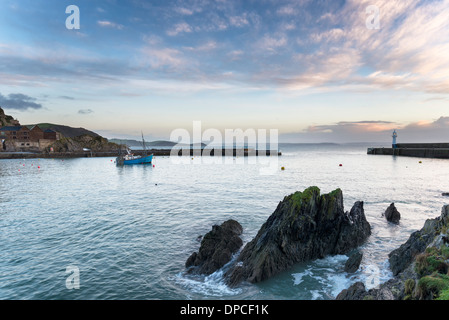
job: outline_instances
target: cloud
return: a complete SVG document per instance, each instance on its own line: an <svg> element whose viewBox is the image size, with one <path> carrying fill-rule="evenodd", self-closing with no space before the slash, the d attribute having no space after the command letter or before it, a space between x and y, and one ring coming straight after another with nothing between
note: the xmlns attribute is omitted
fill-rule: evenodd
<svg viewBox="0 0 449 320"><path fill-rule="evenodd" d="M124 26L120 24L115 23L110 21L104 20L99 20L101 21L97 21L97 24L102 27L111 28L121 30L125 27Z"/></svg>
<svg viewBox="0 0 449 320"><path fill-rule="evenodd" d="M168 68L172 70L177 70L179 71L188 65L189 63L180 50L169 48L159 48L145 47L142 51L143 55L144 63L149 65L152 69Z"/></svg>
<svg viewBox="0 0 449 320"><path fill-rule="evenodd" d="M277 14L282 15L295 15L297 13L297 9L294 6L290 5L286 5L286 6L281 7L277 10Z"/></svg>
<svg viewBox="0 0 449 320"><path fill-rule="evenodd" d="M7 96L3 96L0 92L0 105L4 108L20 110L24 111L30 109L40 109L44 107L40 104L35 102L37 100L36 99L24 94L18 93L14 94L10 94Z"/></svg>
<svg viewBox="0 0 449 320"><path fill-rule="evenodd" d="M330 133L334 134L345 133L349 133L354 134L364 132L362 133L373 132L381 132L387 130L391 130L399 126L396 123L387 121L341 121L337 123L330 125L319 125L309 126L306 131L310 133Z"/></svg>
<svg viewBox="0 0 449 320"><path fill-rule="evenodd" d="M206 52L214 50L218 48L218 45L216 41L210 40L212 41L208 41L196 47L185 47L184 49L188 51L197 52Z"/></svg>
<svg viewBox="0 0 449 320"><path fill-rule="evenodd" d="M332 124L312 125L301 132L281 134L281 141L292 142L335 142L339 143L352 142L384 142L387 146L391 141L391 135L394 129L398 134L398 142L410 143L411 142L447 142L446 138L449 134L449 116L443 116L434 120L424 120L403 124L394 122L378 120L352 121L342 121Z"/></svg>
<svg viewBox="0 0 449 320"><path fill-rule="evenodd" d="M288 43L288 39L286 35L284 34L265 34L258 42L256 45L258 49L262 52L277 53L279 48L285 47Z"/></svg>
<svg viewBox="0 0 449 320"><path fill-rule="evenodd" d="M276 78L277 83L283 88L294 91L302 90L312 88L321 88L324 90L329 90L334 86L333 90L339 90L349 82L355 73L362 64L362 57L356 49L348 48L342 48L332 47L332 48L315 52L312 54L298 54L294 56L294 61L293 66L297 66L301 70L295 74L283 73ZM296 70L292 68L293 72Z"/></svg>
<svg viewBox="0 0 449 320"><path fill-rule="evenodd" d="M398 136L402 142L414 142L412 141L421 142L427 141L440 142L447 142L447 138L449 134L449 116L442 116L436 120L430 121L426 120L422 121L414 122L402 127L398 131Z"/></svg>
<svg viewBox="0 0 449 320"><path fill-rule="evenodd" d="M190 25L184 22L176 24L172 29L171 29L167 31L167 35L171 36L175 36L181 33L189 33L193 31Z"/></svg>
<svg viewBox="0 0 449 320"><path fill-rule="evenodd" d="M380 9L380 30L371 30L366 27L366 9L373 0L325 1L316 6L316 1L306 0L261 1L257 2L214 0L197 0L175 1L171 3L133 0L129 6L137 12L122 11L140 19L134 21L132 30L105 18L96 18L92 21L100 27L120 30L129 40L129 45L117 47L113 34L103 35L104 50L80 44L92 40L94 35L89 33L71 43L37 46L0 43L0 84L39 85L84 80L115 80L127 76L137 79L154 79L158 77L182 82L184 78L199 79L206 76L232 73L240 75L238 86L303 93L337 91L402 90L440 94L449 94L449 35L448 0L410 1L375 0ZM145 65L158 70L157 74L148 72L147 68L139 68L142 59ZM93 5L93 10L98 10L98 5Z"/></svg>
<svg viewBox="0 0 449 320"><path fill-rule="evenodd" d="M188 16L193 15L195 11L194 10L183 7L176 7L174 10L178 13L182 15L186 15Z"/></svg>
<svg viewBox="0 0 449 320"><path fill-rule="evenodd" d="M93 113L94 111L90 109L80 109L78 112L78 114L80 114L84 115Z"/></svg>
<svg viewBox="0 0 449 320"><path fill-rule="evenodd" d="M332 28L332 29L321 32L316 34L312 34L311 36L311 40L315 42L336 42L340 40L346 35L344 31L340 28Z"/></svg>
<svg viewBox="0 0 449 320"><path fill-rule="evenodd" d="M247 14L245 12L243 15L239 16L233 16L229 17L229 21L231 26L237 27L241 27L249 25L249 22L247 18Z"/></svg>
<svg viewBox="0 0 449 320"><path fill-rule="evenodd" d="M449 93L449 56L443 52L449 51L449 22L447 8L449 1L430 1L426 2L412 1L379 1L377 4L380 10L380 30L368 30L361 21L363 9L372 4L370 0L357 1L353 0L348 2L348 6L345 10L347 17L347 25L342 28L345 32L342 38L345 45L350 45L354 48L358 48L365 64L376 71L376 78L372 74L364 79L374 87L389 88L395 89L400 88L419 92ZM341 15L338 21L342 21Z"/></svg>
<svg viewBox="0 0 449 320"><path fill-rule="evenodd" d="M124 76L128 75L134 71L127 61L110 56L106 56L85 48L67 47L62 45L33 47L28 45L20 44L12 44L7 46L7 50L2 51L0 46L0 59L2 62L0 65L0 84L11 86L23 86L46 87L50 86L54 83L60 84L65 83L79 82L81 79L85 84L89 81L99 82L108 81L117 81Z"/></svg>
<svg viewBox="0 0 449 320"><path fill-rule="evenodd" d="M244 51L240 50L231 50L227 55L231 61L234 61L242 59L243 54L244 56Z"/></svg>
<svg viewBox="0 0 449 320"><path fill-rule="evenodd" d="M277 9L279 30L286 31L285 25L290 21L292 16L301 17L301 24L297 26L297 41L290 41L285 37L265 34L258 38L258 46L263 54L263 47L270 53L280 55L290 54L290 61L286 60L285 68L279 68L279 63L266 64L264 75L266 84L276 84L282 89L300 91L311 88L326 90L330 88L345 90L404 90L408 91L445 94L449 93L449 53L449 29L448 0L423 2L415 1L396 1L380 0L375 3L380 9L380 30L367 29L366 22L368 15L365 8L373 4L371 0L349 0L343 3L330 2L318 8L306 2L288 2ZM298 30L307 30L302 35Z"/></svg>
<svg viewBox="0 0 449 320"><path fill-rule="evenodd" d="M70 96L59 96L58 98L66 100L75 100L75 98Z"/></svg>

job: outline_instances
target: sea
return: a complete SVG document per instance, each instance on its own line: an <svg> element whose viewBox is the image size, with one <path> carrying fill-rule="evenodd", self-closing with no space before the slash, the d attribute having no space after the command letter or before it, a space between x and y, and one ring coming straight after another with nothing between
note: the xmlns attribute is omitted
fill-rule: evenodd
<svg viewBox="0 0 449 320"><path fill-rule="evenodd" d="M332 300L344 289L361 280L369 290L392 278L387 255L406 241L412 232L421 229L426 220L440 216L442 206L449 203L449 198L442 196L442 192L449 192L449 160L367 155L368 144L280 144L281 157L224 157L209 159L198 157L154 157L153 165L116 167L115 158L29 159L0 160L0 299L53 300ZM251 240L284 197L315 185L325 194L340 187L343 191L345 211L349 211L355 201L363 201L366 216L373 233L360 248L363 258L359 270L351 275L343 270L348 255L337 255L299 264L258 285L245 283L233 288L226 285L222 275L229 265L208 276L186 274L185 263L188 257L199 248L201 238L215 225L234 218L244 227L242 238L245 244ZM391 203L395 204L402 217L398 225L389 223L382 215Z"/></svg>

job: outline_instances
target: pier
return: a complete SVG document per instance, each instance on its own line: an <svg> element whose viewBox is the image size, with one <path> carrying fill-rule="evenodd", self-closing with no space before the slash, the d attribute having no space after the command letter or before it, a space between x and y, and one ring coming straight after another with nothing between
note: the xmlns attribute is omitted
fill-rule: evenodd
<svg viewBox="0 0 449 320"><path fill-rule="evenodd" d="M394 129L392 136L392 148L368 148L367 154L374 155L383 155L404 156L411 157L428 158L449 159L449 143L397 143L398 133Z"/></svg>
<svg viewBox="0 0 449 320"><path fill-rule="evenodd" d="M449 159L449 143L399 143L390 148L368 148L367 154L374 155L383 155L404 156L411 157L430 158Z"/></svg>
<svg viewBox="0 0 449 320"><path fill-rule="evenodd" d="M281 156L281 152L274 150L237 149L216 149L193 148L189 149L181 149L172 151L172 149L148 149L146 152L155 156L169 156L173 155L184 156L241 156L245 157L252 156ZM0 159L21 159L44 158L79 158L102 157L118 157L118 151L110 151L106 152L94 151L88 150L90 151L66 152L52 152L48 153L44 152L0 152ZM136 155L142 155L145 150L132 150L132 153ZM126 150L122 150L122 153L126 152Z"/></svg>

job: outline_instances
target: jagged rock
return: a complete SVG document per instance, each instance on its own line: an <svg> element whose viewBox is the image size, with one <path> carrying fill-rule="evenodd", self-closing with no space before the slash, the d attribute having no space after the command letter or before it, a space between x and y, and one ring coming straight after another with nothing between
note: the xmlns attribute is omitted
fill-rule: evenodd
<svg viewBox="0 0 449 320"><path fill-rule="evenodd" d="M371 233L370 226L365 217L363 206L363 202L356 202L350 212L344 212L342 191L338 189L328 194L321 195L318 187L311 187L302 192L297 192L284 198L279 204L274 212L263 225L254 239L245 246L237 259L237 263L226 274L228 284L233 287L242 281L255 283L265 280L278 273L289 268L295 263L322 258L328 255L344 254L357 247L363 243Z"/></svg>
<svg viewBox="0 0 449 320"><path fill-rule="evenodd" d="M420 274L418 266L419 264L418 258L429 251L434 251L445 246L444 240L445 232L449 227L449 205L445 205L442 209L441 215L434 219L428 219L421 230L414 232L407 241L397 249L392 251L389 256L390 266L393 272L394 277L381 285L364 293L364 285L360 283L342 291L335 299L344 300L360 300L364 299L377 300L427 299L434 299L433 287L429 290L424 286L431 276L433 281L442 281L438 277L444 277L447 272L447 268L435 271L434 269L438 269L440 265L434 265L428 273ZM413 283L413 288L406 283ZM443 276L438 272L442 272Z"/></svg>
<svg viewBox="0 0 449 320"><path fill-rule="evenodd" d="M344 271L349 273L353 273L357 271L359 267L363 257L363 253L358 250L357 250L351 254L349 258L346 262L345 264Z"/></svg>
<svg viewBox="0 0 449 320"><path fill-rule="evenodd" d="M54 152L82 152L84 148L86 148L92 151L97 152L116 151L121 147L114 143L109 142L106 138L99 136L95 136L87 134L82 135L70 138L66 137L60 139L55 142L47 148L47 152L52 148Z"/></svg>
<svg viewBox="0 0 449 320"><path fill-rule="evenodd" d="M438 218L426 220L424 227L420 230L413 232L410 236L408 240L397 249L393 250L389 255L390 268L395 276L405 269L414 259L416 255L424 251L427 246L432 242L436 234L440 220L444 219L442 213L442 216ZM445 210L443 206L443 211Z"/></svg>
<svg viewBox="0 0 449 320"><path fill-rule="evenodd" d="M0 106L0 127L5 126L20 126L20 125L19 121L15 119L11 116L10 115L6 115L3 109Z"/></svg>
<svg viewBox="0 0 449 320"><path fill-rule="evenodd" d="M185 265L189 272L194 272L208 275L218 270L231 260L233 254L237 252L243 244L242 240L239 236L242 234L243 230L242 226L237 221L230 219L219 226L214 224L211 231L202 238L201 245L198 253L194 252L187 260Z"/></svg>
<svg viewBox="0 0 449 320"><path fill-rule="evenodd" d="M387 220L388 221L397 224L399 224L399 219L400 221L401 216L394 203L393 204L392 202L383 215L384 215Z"/></svg>
<svg viewBox="0 0 449 320"><path fill-rule="evenodd" d="M395 300L395 296L391 290L388 286L382 286L378 289L374 289L374 291L376 294L374 299L377 300ZM369 291L370 296L374 296L371 293L371 291Z"/></svg>
<svg viewBox="0 0 449 320"><path fill-rule="evenodd" d="M338 295L337 294L336 300L363 300L368 294L365 287L364 283L360 282L356 282L347 289L342 290Z"/></svg>

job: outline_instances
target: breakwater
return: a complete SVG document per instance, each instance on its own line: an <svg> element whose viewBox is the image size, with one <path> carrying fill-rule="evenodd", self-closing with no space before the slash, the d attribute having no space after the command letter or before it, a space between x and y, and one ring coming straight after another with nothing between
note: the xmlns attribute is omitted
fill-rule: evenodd
<svg viewBox="0 0 449 320"><path fill-rule="evenodd" d="M396 144L396 148L367 148L367 154L374 155L387 155L402 156L413 157L430 158L449 159L449 143L404 143L400 144Z"/></svg>
<svg viewBox="0 0 449 320"><path fill-rule="evenodd" d="M172 149L148 149L146 152L155 156L170 156L172 155L185 156L262 156L281 155L281 152L273 150L234 149L181 149L172 151ZM106 152L96 151L82 151L80 152L53 152L49 153L43 152L0 152L0 159L20 159L43 158L78 158L101 157L118 157L118 151L110 151ZM141 155L145 152L142 150L132 150L133 154L137 155ZM122 153L127 153L123 149Z"/></svg>

